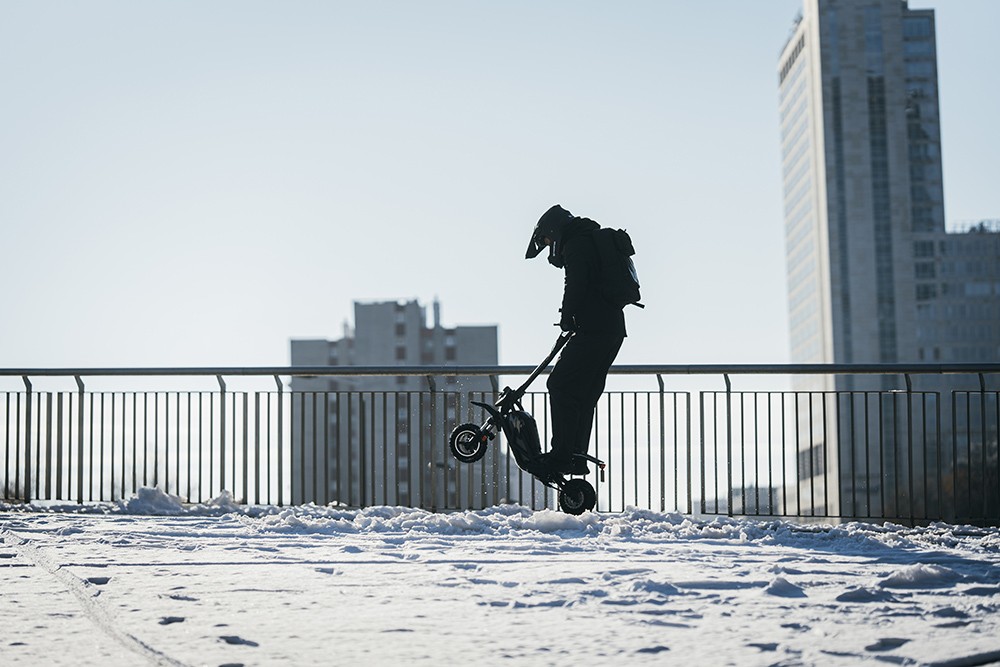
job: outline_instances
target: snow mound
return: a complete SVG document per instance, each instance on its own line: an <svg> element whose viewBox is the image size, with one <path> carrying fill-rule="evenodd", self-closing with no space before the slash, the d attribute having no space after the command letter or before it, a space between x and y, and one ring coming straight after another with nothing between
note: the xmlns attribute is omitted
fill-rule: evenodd
<svg viewBox="0 0 1000 667"><path fill-rule="evenodd" d="M162 491L158 488L148 487L141 487L135 496L126 501L119 501L119 507L124 513L146 515L178 515L184 512L184 507L179 497Z"/></svg>
<svg viewBox="0 0 1000 667"><path fill-rule="evenodd" d="M917 588L948 587L953 585L962 578L959 574L947 567L916 563L904 567L892 573L881 582L881 586L889 588Z"/></svg>
<svg viewBox="0 0 1000 667"><path fill-rule="evenodd" d="M790 598L797 597L806 597L806 594L802 588L792 583L783 577L777 576L765 589L766 593L774 596Z"/></svg>

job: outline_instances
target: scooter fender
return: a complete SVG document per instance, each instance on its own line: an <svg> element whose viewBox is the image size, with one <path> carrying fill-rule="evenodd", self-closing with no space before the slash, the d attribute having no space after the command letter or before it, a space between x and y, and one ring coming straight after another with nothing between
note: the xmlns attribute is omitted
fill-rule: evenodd
<svg viewBox="0 0 1000 667"><path fill-rule="evenodd" d="M505 421L502 417L500 412L493 406L484 402L471 401L471 404L483 408L493 419L495 424L502 426Z"/></svg>

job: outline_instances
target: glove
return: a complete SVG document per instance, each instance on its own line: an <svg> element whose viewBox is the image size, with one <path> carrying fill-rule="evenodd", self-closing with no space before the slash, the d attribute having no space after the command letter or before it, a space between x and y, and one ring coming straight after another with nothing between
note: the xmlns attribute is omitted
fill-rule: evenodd
<svg viewBox="0 0 1000 667"><path fill-rule="evenodd" d="M574 332L577 328L575 319L572 315L568 315L560 311L561 315L559 325L561 330L565 332Z"/></svg>

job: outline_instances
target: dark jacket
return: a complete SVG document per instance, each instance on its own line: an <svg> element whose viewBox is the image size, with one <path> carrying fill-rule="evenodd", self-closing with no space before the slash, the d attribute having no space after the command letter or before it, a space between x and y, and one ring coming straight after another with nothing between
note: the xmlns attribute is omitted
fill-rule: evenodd
<svg viewBox="0 0 1000 667"><path fill-rule="evenodd" d="M560 242L559 261L565 270L565 284L561 311L563 320L572 317L579 333L626 336L626 331L623 309L605 299L599 289L600 265L595 242L590 234L601 227L595 221L585 218L574 218L563 227Z"/></svg>

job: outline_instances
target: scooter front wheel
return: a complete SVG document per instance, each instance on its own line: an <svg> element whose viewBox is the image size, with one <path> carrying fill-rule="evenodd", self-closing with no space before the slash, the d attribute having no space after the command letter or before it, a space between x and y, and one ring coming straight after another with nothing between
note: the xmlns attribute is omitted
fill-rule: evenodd
<svg viewBox="0 0 1000 667"><path fill-rule="evenodd" d="M565 512L572 515L579 515L594 508L596 504L596 492L594 488L587 480L579 478L569 479L559 490L559 506Z"/></svg>
<svg viewBox="0 0 1000 667"><path fill-rule="evenodd" d="M454 458L463 463L473 463L483 458L486 454L488 439L487 435L475 424L468 423L459 425L453 430L449 439L449 445Z"/></svg>

